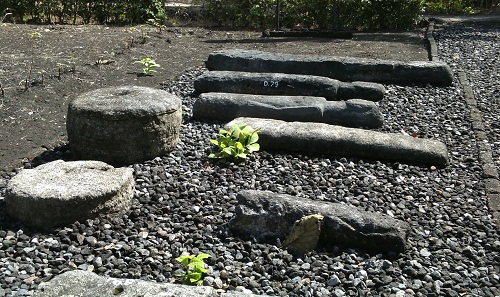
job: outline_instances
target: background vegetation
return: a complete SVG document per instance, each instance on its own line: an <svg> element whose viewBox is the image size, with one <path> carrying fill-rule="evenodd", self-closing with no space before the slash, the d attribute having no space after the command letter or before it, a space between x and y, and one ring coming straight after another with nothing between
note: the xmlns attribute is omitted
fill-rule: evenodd
<svg viewBox="0 0 500 297"><path fill-rule="evenodd" d="M326 29L403 29L412 28L419 20L422 13L474 13L478 8L483 10L496 11L500 8L500 0L386 0L281 0L280 26L290 28L296 27ZM109 23L134 24L148 22L165 22L167 18L164 4L168 0L45 0L41 1L25 0L1 0L0 5L0 20L22 23L26 22L45 23L68 23L72 24ZM275 17L277 0L191 0L201 7L195 15L198 20L210 25L264 29L276 27Z"/></svg>

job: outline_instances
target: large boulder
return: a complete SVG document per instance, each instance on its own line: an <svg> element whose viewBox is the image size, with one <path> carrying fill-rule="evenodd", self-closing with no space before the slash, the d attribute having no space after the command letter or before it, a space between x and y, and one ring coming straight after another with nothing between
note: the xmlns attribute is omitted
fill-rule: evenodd
<svg viewBox="0 0 500 297"><path fill-rule="evenodd" d="M275 73L260 73L229 71L211 71L198 76L194 82L194 88L197 93L219 92L270 95L282 95L323 97L330 101L351 99L355 98L373 101L380 101L383 97L386 91L382 85L376 83L364 82L343 82L333 79L319 76Z"/></svg>
<svg viewBox="0 0 500 297"><path fill-rule="evenodd" d="M98 161L84 161L66 162L59 160L39 166L33 169L25 169L12 178L7 185L5 197L7 212L13 219L18 220L26 224L37 228L46 229L62 226L102 215L115 215L125 212L130 208L135 184L131 168L115 168L105 163Z"/></svg>
<svg viewBox="0 0 500 297"><path fill-rule="evenodd" d="M330 249L334 246L342 246L356 248L361 248L377 252L403 252L406 246L406 239L411 227L407 223L382 214L358 210L354 207L342 204L319 201L283 194L278 194L268 191L245 190L237 194L238 203L236 207L235 216L230 222L229 226L233 233L247 239L256 239L260 241L275 243L278 238L282 240L289 234L295 222L303 217L315 214L323 216L323 223L318 244L322 248Z"/></svg>
<svg viewBox="0 0 500 297"><path fill-rule="evenodd" d="M407 135L392 133L385 133L355 128L351 128L320 123L302 122L287 122L279 120L241 117L227 123L230 128L233 124L242 125L248 125L254 128L261 128L259 135L259 143L262 149L289 150L312 153L359 157L372 159L438 165L446 165L449 160L446 145L440 141L418 138Z"/></svg>
<svg viewBox="0 0 500 297"><path fill-rule="evenodd" d="M71 150L74 156L79 159L99 160L114 165L126 165L154 158L165 154L174 149L178 142L182 117L181 101L179 97L161 90L143 87L128 86L99 89L85 93L75 98L68 106L67 125L68 138Z"/></svg>
<svg viewBox="0 0 500 297"><path fill-rule="evenodd" d="M320 97L296 96L274 96L242 94L228 93L202 93L195 102L193 108L193 118L208 119L225 121L229 121L239 117L251 117L277 119L287 121L318 122L338 125L350 127L359 127L376 128L382 126L383 122L383 116L378 107L374 102L360 99L352 99L345 101L328 101L324 98Z"/></svg>
<svg viewBox="0 0 500 297"><path fill-rule="evenodd" d="M33 296L36 297L61 297L65 296L94 297L114 297L118 296L123 297L191 297L195 296L200 297L205 297L256 296L265 296L263 295L256 295L239 292L235 293L230 292L219 294L215 288L204 286L191 286L167 283L159 283L135 279L122 279L99 276L95 273L78 270L73 271L69 271L55 277L49 281L41 283Z"/></svg>
<svg viewBox="0 0 500 297"><path fill-rule="evenodd" d="M453 74L450 67L445 62L438 62L418 61L408 62L361 58L303 55L264 52L255 50L230 49L218 51L210 54L205 66L210 70L227 71L234 71L282 73L310 75L322 76L337 79L343 81L365 81L382 83L411 84L417 83L449 86L453 80Z"/></svg>

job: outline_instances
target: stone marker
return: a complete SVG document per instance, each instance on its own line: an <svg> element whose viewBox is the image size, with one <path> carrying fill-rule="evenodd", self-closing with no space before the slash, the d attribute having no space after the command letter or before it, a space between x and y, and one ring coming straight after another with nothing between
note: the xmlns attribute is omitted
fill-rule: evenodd
<svg viewBox="0 0 500 297"><path fill-rule="evenodd" d="M227 124L228 128L234 124L242 125L247 124L254 128L261 128L259 135L259 143L262 149L289 150L312 153L359 157L380 160L380 159L396 161L437 165L446 165L448 161L448 152L445 144L435 140L417 138L407 135L392 133L385 133L361 129L344 127L320 123L298 122L287 122L279 120L242 117L234 120Z"/></svg>
<svg viewBox="0 0 500 297"><path fill-rule="evenodd" d="M330 101L358 98L373 101L378 101L382 99L386 91L382 85L368 82L355 82L351 83L343 82L330 78L310 75L303 75L276 73L259 73L228 71L210 71L198 77L194 82L195 91L199 93L218 92L270 95L310 96L319 97L323 97Z"/></svg>
<svg viewBox="0 0 500 297"><path fill-rule="evenodd" d="M33 296L38 297L72 296L87 297L139 297L191 297L195 296L200 297L213 297L218 296L222 297L239 296L266 296L264 295L256 295L239 292L235 294L231 292L219 294L215 288L204 286L191 286L167 283L160 283L135 279L122 279L99 276L91 272L79 270L69 271L55 277L47 282L42 282Z"/></svg>
<svg viewBox="0 0 500 297"><path fill-rule="evenodd" d="M408 62L361 58L287 54L277 53L271 53L254 50L247 50L232 49L217 51L210 54L205 66L210 70L283 73L324 76L344 81L366 81L382 83L410 84L415 83L450 86L454 77L450 67L445 62L438 62L418 61Z"/></svg>
<svg viewBox="0 0 500 297"><path fill-rule="evenodd" d="M324 98L320 97L296 96L276 96L224 93L202 93L195 102L193 108L193 118L229 121L239 117L251 117L277 119L287 121L319 122L351 127L359 127L376 128L383 125L383 116L378 107L374 102L360 99L352 99L345 101L328 101Z"/></svg>
<svg viewBox="0 0 500 297"><path fill-rule="evenodd" d="M121 213L129 209L134 192L134 180L131 168L115 168L105 163L98 161L84 161L66 162L58 160L37 167L33 169L24 169L12 178L7 185L5 198L7 213L14 219L34 227L45 229L49 229L96 217L100 215L112 215Z"/></svg>
<svg viewBox="0 0 500 297"><path fill-rule="evenodd" d="M115 165L126 165L155 158L164 154L174 149L179 140L180 127L182 119L181 100L177 96L164 91L145 87L125 86L100 89L84 93L71 101L68 108L67 125L68 138L72 153L76 158L83 159L99 160Z"/></svg>
<svg viewBox="0 0 500 297"><path fill-rule="evenodd" d="M254 238L260 241L275 243L277 238L283 239L287 236L295 222L305 216L316 214L323 215L323 220L318 247L330 249L334 246L340 246L365 249L377 252L403 252L406 246L406 239L411 227L407 223L379 213L361 211L354 207L338 203L332 203L265 191L245 190L237 194L237 204L234 217L229 223L230 230L245 239Z"/></svg>

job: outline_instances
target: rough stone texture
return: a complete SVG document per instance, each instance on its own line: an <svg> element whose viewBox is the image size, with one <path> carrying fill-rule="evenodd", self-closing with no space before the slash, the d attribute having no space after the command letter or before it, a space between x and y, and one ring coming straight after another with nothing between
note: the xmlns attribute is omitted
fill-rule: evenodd
<svg viewBox="0 0 500 297"><path fill-rule="evenodd" d="M193 108L193 118L211 119L225 121L229 121L239 117L251 117L277 119L287 121L319 122L350 127L359 127L376 128L383 125L383 116L374 102L360 99L352 99L345 101L328 101L324 98L320 97L294 96L275 96L240 94L227 93L203 93L195 102Z"/></svg>
<svg viewBox="0 0 500 297"><path fill-rule="evenodd" d="M164 91L145 87L125 86L100 89L82 94L73 100L68 106L67 127L68 137L72 153L76 158L98 160L115 165L129 164L154 158L172 150L179 141L179 132L182 119L182 111L180 98Z"/></svg>
<svg viewBox="0 0 500 297"><path fill-rule="evenodd" d="M378 132L354 128L350 128L320 123L294 122L286 122L278 120L241 117L232 121L226 126L247 124L254 128L261 128L259 142L262 149L291 150L305 152L360 157L374 159L381 159L405 162L444 165L448 163L448 154L446 145L439 141L417 138L401 134Z"/></svg>
<svg viewBox="0 0 500 297"><path fill-rule="evenodd" d="M76 270L63 273L55 277L50 281L40 284L38 290L34 295L36 297L52 297L56 296L63 297L77 296L82 297L114 297L118 296L123 297L191 297L195 296L202 297L215 297L219 296L223 297L238 296L265 296L261 295L246 294L239 292L237 294L229 293L219 294L214 288L205 286L191 286L167 283L159 283L135 279L122 279L98 276L97 274L85 271Z"/></svg>
<svg viewBox="0 0 500 297"><path fill-rule="evenodd" d="M205 66L210 70L261 72L272 72L323 76L345 81L366 81L384 83L409 84L416 83L439 85L451 85L453 77L450 67L445 63L437 61L429 62L421 61L407 62L362 58L302 55L261 52L256 50L243 50L233 49L218 51L210 54Z"/></svg>
<svg viewBox="0 0 500 297"><path fill-rule="evenodd" d="M7 185L5 200L8 214L13 218L33 227L48 229L69 224L79 220L84 220L102 215L115 214L129 210L134 192L134 180L131 168L115 168L105 163L98 161L84 161L66 162L59 160L39 166L34 169L25 169L11 179Z"/></svg>
<svg viewBox="0 0 500 297"><path fill-rule="evenodd" d="M295 221L307 215L319 214L325 217L323 223L318 246L323 248L330 249L334 246L343 246L357 248L361 248L378 252L403 252L406 246L406 239L410 229L408 224L386 215L358 210L354 207L341 204L312 200L284 194L278 194L268 191L245 190L238 193L237 198L238 202L234 219L230 221L229 226L234 233L248 239L255 238L262 241L271 242L276 242L276 238L284 239L290 231Z"/></svg>
<svg viewBox="0 0 500 297"><path fill-rule="evenodd" d="M274 95L310 96L323 97L330 101L358 98L373 101L378 101L382 99L385 93L385 88L380 84L365 82L360 82L348 83L325 77L310 75L284 74L282 73L261 73L228 71L210 71L198 77L194 82L195 91L199 93L217 92Z"/></svg>

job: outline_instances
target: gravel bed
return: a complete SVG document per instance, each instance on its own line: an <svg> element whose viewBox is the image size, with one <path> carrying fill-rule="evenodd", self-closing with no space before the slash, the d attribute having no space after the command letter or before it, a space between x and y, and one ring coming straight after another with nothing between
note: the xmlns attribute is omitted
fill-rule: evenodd
<svg viewBox="0 0 500 297"><path fill-rule="evenodd" d="M76 269L90 270L102 275L169 282L175 282L174 274L180 267L174 259L184 252L194 254L205 252L214 256L206 261L211 266L204 283L219 289L249 290L255 293L282 296L421 296L500 296L499 286L500 238L488 210L474 136L469 119L469 112L457 83L447 88L420 86L406 87L387 85L388 95L379 103L387 121L381 131L415 134L422 138L433 138L445 142L449 148L451 164L442 168L363 159L261 151L240 164L218 164L206 159L211 147L208 138L214 138L222 123L193 121L190 117L194 98L190 97L193 78L207 70L200 68L190 70L164 88L183 97L184 119L181 134L181 141L176 150L166 156L133 166L137 184L133 205L129 214L113 220L99 219L89 220L49 233L39 233L9 220L6 216L3 196L9 175L0 180L0 285L6 296L30 296L38 283L65 271ZM412 227L407 250L404 254L373 254L347 247L336 247L332 250L312 252L304 255L292 255L271 243L257 243L233 238L226 225L234 214L236 193L244 189L257 189L308 197L312 199L350 204L360 209L381 212L410 223ZM441 36L450 36L444 40L451 52L454 43L465 52L476 43L454 38L453 31L443 31ZM25 166L29 167L54 159L71 157L68 148L64 146ZM484 85L493 83L486 76L478 75Z"/></svg>
<svg viewBox="0 0 500 297"><path fill-rule="evenodd" d="M454 72L463 71L465 72L473 88L475 97L478 102L483 118L485 126L485 131L487 135L497 169L500 173L500 116L498 112L500 105L500 58L500 25L497 23L490 23L468 24L447 25L437 25L438 30L436 36L438 50L443 61L447 62L452 68Z"/></svg>

